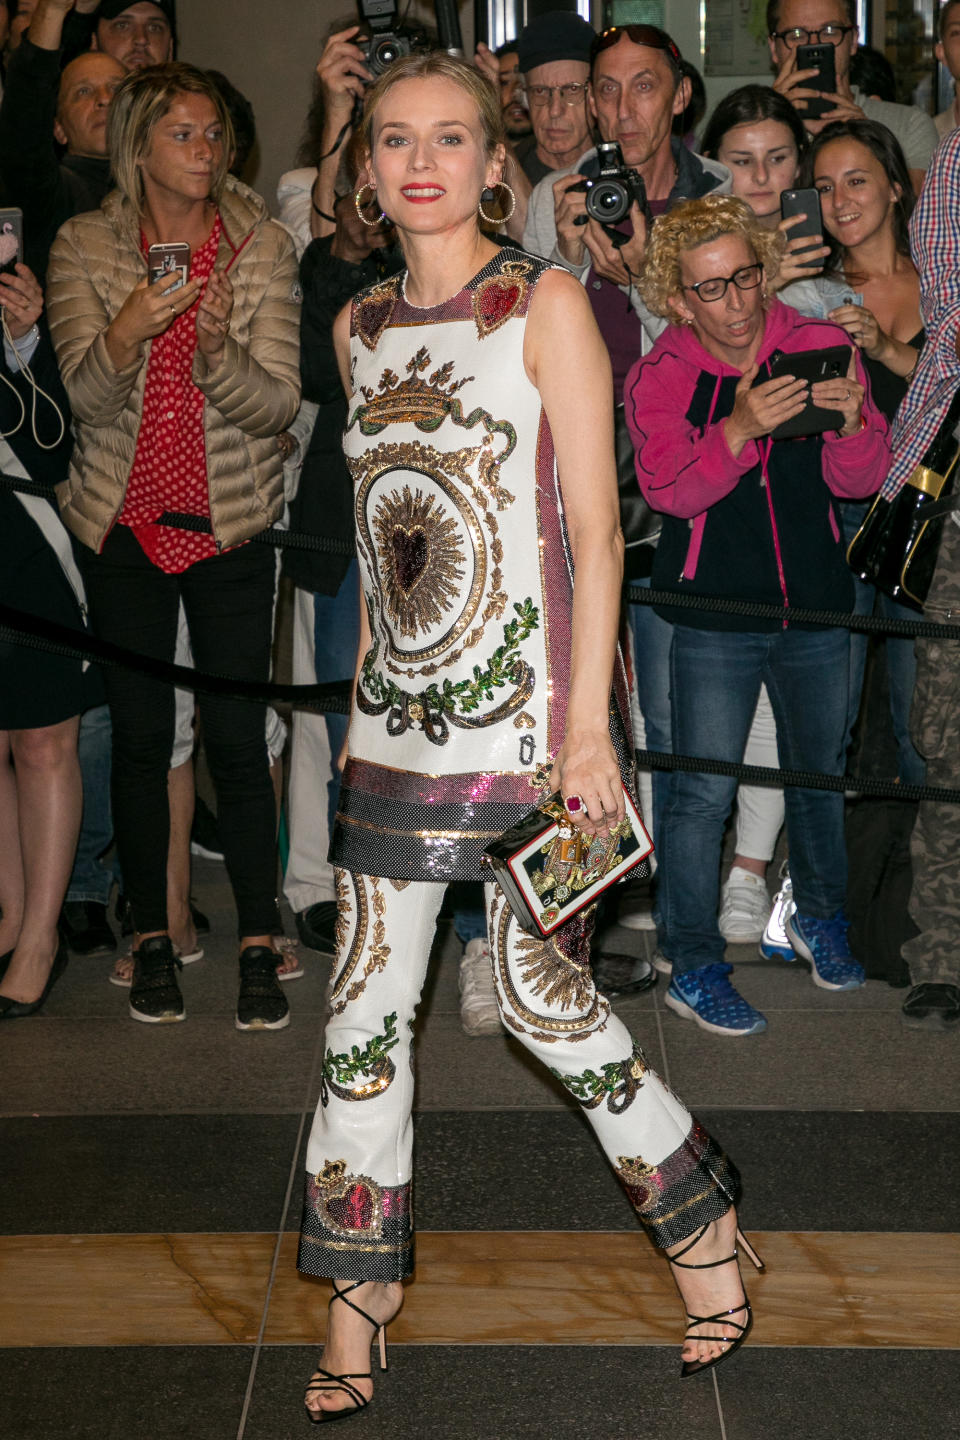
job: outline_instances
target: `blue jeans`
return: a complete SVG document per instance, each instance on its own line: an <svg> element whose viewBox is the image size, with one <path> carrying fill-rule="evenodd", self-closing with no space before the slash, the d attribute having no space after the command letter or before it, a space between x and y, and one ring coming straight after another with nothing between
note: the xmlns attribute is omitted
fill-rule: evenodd
<svg viewBox="0 0 960 1440"><path fill-rule="evenodd" d="M924 761L913 745L909 723L916 677L916 659L913 639L886 637L885 647L892 727L897 750L898 776L903 784L924 784L926 769ZM853 729L859 714L869 636L865 634L850 632L850 689L844 753L848 755ZM868 584L854 578L855 596L854 613L861 615L877 614L887 618L917 620L916 613ZM847 503L840 506L844 539L849 546L869 508L867 503Z"/></svg>
<svg viewBox="0 0 960 1440"><path fill-rule="evenodd" d="M353 678L359 640L359 585L357 561L353 559L335 596L314 592L314 633L316 678L319 683ZM328 714L324 716L328 734L331 756L331 774L327 783L329 828L332 835L338 800L341 777L335 766L348 729L348 714Z"/></svg>
<svg viewBox="0 0 960 1440"><path fill-rule="evenodd" d="M848 634L845 630L801 631L792 629L768 634L707 631L677 625L670 659L674 753L731 761L741 761L762 682L766 684L776 722L781 766L842 775L848 692ZM677 974L723 960L725 944L717 925L722 839L738 783L734 778L675 771L671 778L670 795L663 822L660 898L664 926L663 947ZM798 911L814 918L830 918L845 904L847 867L841 793L786 787L785 798L791 874Z"/></svg>
<svg viewBox="0 0 960 1440"><path fill-rule="evenodd" d="M670 688L670 649L675 626L657 616L652 606L633 604L630 608L630 619L634 637L635 667L638 699L645 730L645 749L652 752L669 753L673 750L672 739ZM655 851L659 856L663 815L669 792L671 776L668 771L653 771L651 777L653 800L653 836ZM652 582L648 579L635 582L649 589Z"/></svg>
<svg viewBox="0 0 960 1440"><path fill-rule="evenodd" d="M80 721L78 751L83 793L82 821L74 864L65 899L71 902L90 902L106 905L115 879L120 882L119 866L115 858L110 865L101 864L101 858L113 841L113 824L110 793L111 779L112 734L109 707L104 703L84 712Z"/></svg>

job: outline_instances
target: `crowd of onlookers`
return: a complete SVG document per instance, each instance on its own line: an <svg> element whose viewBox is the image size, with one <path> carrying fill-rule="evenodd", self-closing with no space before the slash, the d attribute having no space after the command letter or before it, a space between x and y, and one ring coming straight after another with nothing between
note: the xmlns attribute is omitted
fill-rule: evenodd
<svg viewBox="0 0 960 1440"><path fill-rule="evenodd" d="M897 99L890 65L858 42L853 0L769 0L771 83L734 89L708 115L702 79L663 30L636 23L597 32L571 11L538 16L496 54L480 44L474 62L499 90L508 140L505 177L513 204L486 217L492 235L567 268L582 282L612 363L618 479L630 585L702 597L703 608L627 603L622 621L639 749L842 774L875 761L905 784L955 784L950 649L897 637L873 645L844 629L750 620L708 608L713 597L912 619L916 613L854 577L844 556L888 474L911 471L960 379L954 286L960 258L960 101L935 118ZM392 225L365 193L357 120L369 74L358 25L338 25L321 52L307 142L271 206L244 182L256 135L252 106L224 75L179 57L173 0L0 0L0 301L4 317L0 426L0 602L161 659L261 683L270 680L279 576L293 584L293 681L343 680L354 672L360 622L351 484L339 442L348 410L332 341L334 319L355 293L403 268ZM277 899L278 826L285 832L283 889L303 948L334 955L338 904L328 853L347 718L295 709L290 729L270 707L0 642L0 1019L36 1013L73 954L106 955L138 1021L182 1020L181 968L201 958L207 921L191 899L190 849L223 857L239 915L239 1029L283 1028L290 1019L284 984L304 973L294 937L284 937ZM875 887L894 953L880 962L864 908L865 872L907 854L917 806L899 802L870 814L871 849L857 835L843 792L741 785L726 776L641 770L639 791L660 864L652 882L607 902L607 921L658 932L653 960L596 949L596 983L610 994L640 990L669 974L668 1006L716 1034L754 1034L767 1021L732 985L726 943L757 943L766 957L808 963L818 986L846 992L875 975L909 986L903 1020L932 1028L960 1022L960 901L951 807L921 803L913 838L914 883ZM476 1035L500 1029L479 886L452 893L464 1029ZM834 386L834 425L801 440L771 434L803 409L802 384L774 377L771 356L840 345L851 354ZM960 77L960 0L940 10L936 57ZM948 519L931 605L950 613L956 539ZM275 524L331 542L327 551L247 543ZM832 46L836 89L824 95L801 55L806 44ZM782 216L784 191L819 192L820 227ZM624 207L610 220L596 207L597 183L629 173ZM215 813L198 800L193 759L201 743ZM767 879L786 819L788 870ZM733 860L721 885L722 850L734 806Z"/></svg>

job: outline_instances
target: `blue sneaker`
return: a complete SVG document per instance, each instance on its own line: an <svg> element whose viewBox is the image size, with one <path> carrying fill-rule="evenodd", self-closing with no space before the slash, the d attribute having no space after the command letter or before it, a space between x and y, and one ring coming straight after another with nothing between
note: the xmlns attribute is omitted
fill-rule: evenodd
<svg viewBox="0 0 960 1440"><path fill-rule="evenodd" d="M766 959L774 959L789 963L796 960L797 956L786 933L785 924L786 918L796 909L792 894L792 882L788 871L784 864L780 888L774 899L772 908L759 944L759 954Z"/></svg>
<svg viewBox="0 0 960 1440"><path fill-rule="evenodd" d="M842 991L860 988L866 981L865 971L852 955L847 938L849 924L842 909L830 919L818 919L802 915L796 910L786 918L785 930L795 952L811 963L813 981L818 987L834 991Z"/></svg>
<svg viewBox="0 0 960 1440"><path fill-rule="evenodd" d="M734 968L725 962L719 962L674 975L665 998L667 1006L684 1018L691 1018L704 1030L718 1035L737 1036L758 1033L766 1029L767 1020L739 994L727 978Z"/></svg>

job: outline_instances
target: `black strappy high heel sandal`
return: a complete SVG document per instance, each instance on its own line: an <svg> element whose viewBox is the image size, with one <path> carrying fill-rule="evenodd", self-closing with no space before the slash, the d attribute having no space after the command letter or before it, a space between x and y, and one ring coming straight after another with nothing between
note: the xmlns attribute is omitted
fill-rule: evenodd
<svg viewBox="0 0 960 1440"><path fill-rule="evenodd" d="M687 1378L713 1367L733 1354L745 1341L753 1323L752 1310L741 1281L743 1302L732 1309L704 1317L694 1316L687 1310L688 1329L684 1340L715 1341L728 1347L718 1355L709 1361L682 1361L681 1378ZM700 1264L682 1262L680 1258L696 1246L710 1227L707 1223L676 1256L667 1256L669 1264L685 1269L707 1269L738 1262L739 1250L735 1247L732 1256ZM765 1269L763 1262L738 1227L735 1238L758 1271ZM733 1339L720 1335L706 1335L699 1333L698 1327L708 1323L722 1324L735 1329L738 1333ZM739 1323L730 1317L745 1311L745 1323Z"/></svg>
<svg viewBox="0 0 960 1440"><path fill-rule="evenodd" d="M314 1393L341 1390L354 1402L352 1406L336 1410L325 1410L315 1411L306 1406L309 1419L314 1423L332 1422L351 1418L359 1413L371 1403L351 1381L362 1379L372 1379L372 1372L335 1374L324 1369L318 1365L314 1373L320 1380L312 1378L305 1392L305 1399ZM328 1304L328 1310L338 1299L361 1315L373 1328L374 1334L371 1338L371 1346L374 1338L379 1339L380 1361L381 1372L387 1370L385 1327L390 1321L378 1322L348 1297L349 1293L364 1285L366 1281L357 1281L340 1290L333 1282L334 1293Z"/></svg>

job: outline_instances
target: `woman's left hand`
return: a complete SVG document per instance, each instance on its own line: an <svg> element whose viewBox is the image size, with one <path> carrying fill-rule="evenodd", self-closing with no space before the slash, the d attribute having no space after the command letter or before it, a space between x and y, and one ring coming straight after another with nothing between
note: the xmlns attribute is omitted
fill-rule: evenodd
<svg viewBox="0 0 960 1440"><path fill-rule="evenodd" d="M28 333L37 321L43 309L43 292L32 272L25 264L18 262L15 267L15 273L9 272L0 275L0 305L4 309L7 326L13 339L18 340Z"/></svg>
<svg viewBox="0 0 960 1440"><path fill-rule="evenodd" d="M567 812L572 824L588 835L607 836L611 825L624 818L625 811L621 775L608 730L570 729L556 757L550 776L550 792L558 791L565 801L572 796L579 796L584 805L579 811Z"/></svg>
<svg viewBox="0 0 960 1440"><path fill-rule="evenodd" d="M855 434L861 429L862 407L865 395L865 387L857 380L856 357L855 351L851 356L847 377L816 382L811 387L811 396L815 405L842 412L845 421L837 432L844 437Z"/></svg>
<svg viewBox="0 0 960 1440"><path fill-rule="evenodd" d="M885 348L889 338L881 328L872 312L863 307L850 304L841 306L829 312L828 319L842 326L854 342L869 358L882 361Z"/></svg>
<svg viewBox="0 0 960 1440"><path fill-rule="evenodd" d="M196 325L197 333L197 347L204 356L210 369L215 369L221 358L233 308L233 290L229 279L223 271L213 270L208 280L198 306Z"/></svg>

